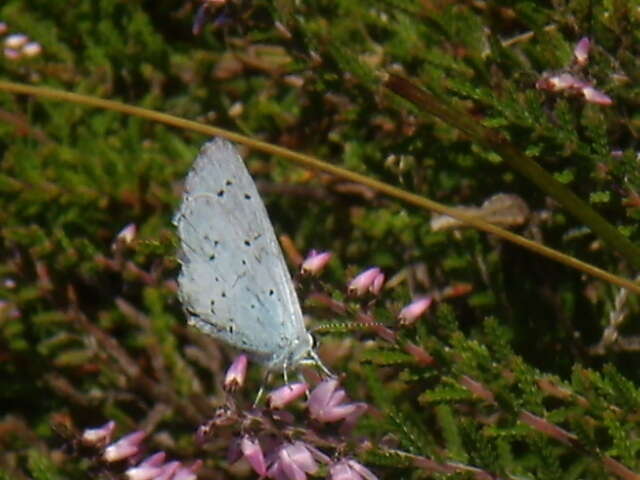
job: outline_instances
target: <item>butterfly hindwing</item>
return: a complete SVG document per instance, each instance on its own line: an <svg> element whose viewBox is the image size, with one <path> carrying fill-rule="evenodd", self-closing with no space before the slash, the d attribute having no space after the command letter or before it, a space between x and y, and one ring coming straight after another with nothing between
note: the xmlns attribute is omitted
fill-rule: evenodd
<svg viewBox="0 0 640 480"><path fill-rule="evenodd" d="M186 180L182 204L174 220L181 242L181 272L178 280L180 297L190 324L238 349L248 352L257 360L275 368L296 360L311 348L297 297L288 270L264 205L242 159L232 144L222 139L215 139L203 146Z"/></svg>

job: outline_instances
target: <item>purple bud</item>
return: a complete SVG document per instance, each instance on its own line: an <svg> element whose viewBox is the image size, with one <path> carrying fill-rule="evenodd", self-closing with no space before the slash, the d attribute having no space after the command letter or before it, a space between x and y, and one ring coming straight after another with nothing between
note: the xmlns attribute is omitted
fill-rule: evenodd
<svg viewBox="0 0 640 480"><path fill-rule="evenodd" d="M578 89L582 88L586 86L585 82L570 74L566 73L561 74L549 77L548 81L550 82L553 91L560 91L570 89Z"/></svg>
<svg viewBox="0 0 640 480"><path fill-rule="evenodd" d="M243 386L246 378L248 359L247 355L242 354L236 357L226 373L223 385L224 389L232 392L237 390Z"/></svg>
<svg viewBox="0 0 640 480"><path fill-rule="evenodd" d="M197 480L197 472L202 468L203 462L200 460L196 460L193 464L189 466L185 466L179 465L177 469L171 478L171 480Z"/></svg>
<svg viewBox="0 0 640 480"><path fill-rule="evenodd" d="M166 463L162 468L161 471L153 480L173 480L175 479L174 475L182 465L180 461L174 461Z"/></svg>
<svg viewBox="0 0 640 480"><path fill-rule="evenodd" d="M149 457L135 467L127 469L125 473L126 477L130 480L149 480L154 479L163 472L163 465L166 455L164 452L159 452Z"/></svg>
<svg viewBox="0 0 640 480"><path fill-rule="evenodd" d="M103 459L107 462L115 462L134 456L140 452L140 445L146 436L145 431L136 431L122 438L116 442L108 446L103 453Z"/></svg>
<svg viewBox="0 0 640 480"><path fill-rule="evenodd" d="M118 244L129 245L134 239L137 233L137 226L133 223L129 223L116 235L114 243Z"/></svg>
<svg viewBox="0 0 640 480"><path fill-rule="evenodd" d="M348 294L355 296L361 296L365 294L372 286L376 278L382 271L377 267L372 267L362 272L349 282L348 287Z"/></svg>
<svg viewBox="0 0 640 480"><path fill-rule="evenodd" d="M17 50L10 48L4 48L3 52L5 57L10 60L16 60L20 58L21 57L21 53Z"/></svg>
<svg viewBox="0 0 640 480"><path fill-rule="evenodd" d="M300 441L297 441L292 444L287 446L281 450L281 454L283 453L302 470L307 473L313 474L318 470L318 466L309 450L304 443Z"/></svg>
<svg viewBox="0 0 640 480"><path fill-rule="evenodd" d="M165 452L160 451L148 457L139 464L139 466L160 466L164 463L166 456Z"/></svg>
<svg viewBox="0 0 640 480"><path fill-rule="evenodd" d="M306 473L314 474L318 469L318 466L304 443L298 441L293 444L287 444L282 446L279 450L276 458L269 468L267 474L270 478L290 480L306 480Z"/></svg>
<svg viewBox="0 0 640 480"><path fill-rule="evenodd" d="M319 275L324 269L333 256L331 252L317 252L316 250L312 250L303 262L301 266L301 273L304 275Z"/></svg>
<svg viewBox="0 0 640 480"><path fill-rule="evenodd" d="M351 417L353 421L367 409L366 404L360 403L340 403L346 399L346 394L343 389L338 389L338 381L332 378L329 378L320 383L311 393L308 403L311 418L323 423L336 422Z"/></svg>
<svg viewBox="0 0 640 480"><path fill-rule="evenodd" d="M88 446L101 447L107 444L111 441L113 433L116 427L116 423L114 421L110 421L102 426L94 429L85 429L81 437L81 442Z"/></svg>
<svg viewBox="0 0 640 480"><path fill-rule="evenodd" d="M286 385L275 390L268 395L267 402L270 409L279 409L304 395L308 390L308 384L300 382Z"/></svg>
<svg viewBox="0 0 640 480"><path fill-rule="evenodd" d="M383 285L384 285L385 277L384 273L379 273L374 279L371 286L369 288L370 293L374 295L378 295L382 289Z"/></svg>
<svg viewBox="0 0 640 480"><path fill-rule="evenodd" d="M591 86L587 86L582 88L582 92L587 102L601 105L608 106L612 105L613 103L612 99L602 92L596 89Z"/></svg>
<svg viewBox="0 0 640 480"><path fill-rule="evenodd" d="M349 459L344 459L334 464L330 468L330 475L329 480L378 480L378 478L368 469L356 461Z"/></svg>
<svg viewBox="0 0 640 480"><path fill-rule="evenodd" d="M17 34L12 34L7 36L4 41L4 47L11 49L19 49L25 45L28 41L28 37L24 34L20 33L15 33Z"/></svg>
<svg viewBox="0 0 640 480"><path fill-rule="evenodd" d="M399 320L401 325L409 325L413 324L416 320L428 310L432 303L434 299L430 296L426 296L428 297L419 298L403 308L398 315Z"/></svg>
<svg viewBox="0 0 640 480"><path fill-rule="evenodd" d="M583 66L588 63L588 58L589 52L591 45L591 43L588 37L584 37L579 40L574 49L574 56L578 65Z"/></svg>
<svg viewBox="0 0 640 480"><path fill-rule="evenodd" d="M24 56L31 58L40 55L42 52L42 46L37 42L29 42L22 47L21 52Z"/></svg>
<svg viewBox="0 0 640 480"><path fill-rule="evenodd" d="M199 35L202 31L204 26L210 18L210 12L207 3L203 3L199 8L195 15L194 20L192 27L192 34L195 36Z"/></svg>
<svg viewBox="0 0 640 480"><path fill-rule="evenodd" d="M330 466L329 473L330 473L329 480L361 480L360 476L350 468L346 461L340 461Z"/></svg>
<svg viewBox="0 0 640 480"><path fill-rule="evenodd" d="M240 448L244 456L255 472L262 477L267 476L266 464L263 452L258 441L247 436L245 436L241 439Z"/></svg>

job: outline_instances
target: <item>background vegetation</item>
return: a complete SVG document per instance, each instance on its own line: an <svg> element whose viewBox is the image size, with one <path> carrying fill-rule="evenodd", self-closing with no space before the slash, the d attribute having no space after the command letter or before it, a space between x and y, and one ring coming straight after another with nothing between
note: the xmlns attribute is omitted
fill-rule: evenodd
<svg viewBox="0 0 640 480"><path fill-rule="evenodd" d="M314 156L452 206L478 206L497 193L518 194L532 212L516 228L519 233L616 274L632 278L636 260L616 251L481 140L384 88L385 72L401 75L459 113L459 119L492 128L594 208L636 248L639 242L638 101L640 9L634 1L410 1L400 0L236 1L214 9L197 37L191 32L199 2L161 0L153 2L108 0L63 2L5 0L0 15L11 33L22 32L43 46L40 55L1 58L2 79L108 98L219 126ZM353 398L372 406L343 449L382 478L640 478L637 296L473 229L435 231L430 226L430 214L359 185L297 167L254 150L244 152L262 192L277 232L289 236L297 251L331 250L335 257L320 281L302 283L303 308L322 329L319 352ZM205 137L125 115L64 102L0 93L0 380L0 464L5 478L86 478L88 469L96 475L112 475L73 447L77 432L114 418L121 434L142 428L150 433L148 444L181 460L204 459L200 478L233 478L254 475L225 462L226 450L233 432L218 435L204 450L193 441L193 431L227 400L219 386L230 357L226 350L186 326L175 292L177 239L170 220L178 204L182 180ZM541 76L568 72L609 95L613 105L589 103L580 92L536 89ZM371 264L381 267L389 280L380 297L361 300L345 298L347 280ZM424 293L441 297L414 326L400 327L395 317L403 306ZM572 50L584 35L593 41L587 65L578 66ZM318 290L347 305L340 315L308 295ZM365 313L397 334L392 342L361 323ZM114 238L130 222L139 228L134 242L114 247ZM251 386L238 395L250 403L261 380L254 367ZM431 362L406 347L409 343L430 354ZM466 295L440 295L454 285Z"/></svg>

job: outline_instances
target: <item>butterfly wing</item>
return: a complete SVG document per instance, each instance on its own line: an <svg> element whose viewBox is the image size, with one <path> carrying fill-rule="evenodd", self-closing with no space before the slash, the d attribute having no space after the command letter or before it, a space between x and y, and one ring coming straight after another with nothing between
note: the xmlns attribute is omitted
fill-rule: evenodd
<svg viewBox="0 0 640 480"><path fill-rule="evenodd" d="M186 180L182 203L174 220L181 243L181 272L178 279L179 296L188 317L188 322L206 333L250 354L254 359L273 369L293 366L311 350L310 337L305 328L299 302L280 248L264 205L242 159L232 144L225 140L217 138L203 146Z"/></svg>

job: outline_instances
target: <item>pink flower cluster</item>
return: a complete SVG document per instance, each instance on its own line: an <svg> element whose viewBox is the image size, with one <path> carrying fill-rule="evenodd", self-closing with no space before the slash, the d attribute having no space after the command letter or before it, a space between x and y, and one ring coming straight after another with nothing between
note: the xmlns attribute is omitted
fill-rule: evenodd
<svg viewBox="0 0 640 480"><path fill-rule="evenodd" d="M330 458L313 446L305 442L284 440L276 441L270 436L260 441L256 435L246 434L239 440L239 445L235 446L236 454L230 453L231 461L244 457L258 475L276 480L305 480L308 474L316 474L321 463L329 466L330 479L339 480L373 480L377 478L368 469L351 459L332 462ZM367 411L367 405L360 402L345 402L346 394L336 379L331 378L323 381L314 388L310 394L307 404L310 419L320 424L344 421L343 426L352 426L360 415ZM278 388L269 394L267 402L271 409L280 409L298 399L308 391L308 385L304 383L294 383Z"/></svg>
<svg viewBox="0 0 640 480"><path fill-rule="evenodd" d="M536 83L536 88L553 92L566 92L572 94L582 95L587 102L607 106L612 105L613 102L611 98L588 82L571 73L565 72L560 73L545 73ZM587 66L589 51L591 46L591 42L587 37L583 37L576 45L574 49L574 56L575 64L579 67Z"/></svg>
<svg viewBox="0 0 640 480"><path fill-rule="evenodd" d="M259 442L254 438L245 435L240 442L240 449L243 456L258 475L276 480L306 480L307 474L314 475L319 471L319 464L328 465L329 473L328 480L377 480L376 476L364 466L352 459L346 458L333 462L330 458L314 447L301 441L286 442L279 445L265 455Z"/></svg>
<svg viewBox="0 0 640 480"><path fill-rule="evenodd" d="M17 60L21 58L29 58L39 56L42 52L42 46L37 42L30 40L28 36L22 33L14 33L7 35L4 39L4 57L10 60ZM9 28L6 23L0 21L0 36L8 32Z"/></svg>
<svg viewBox="0 0 640 480"><path fill-rule="evenodd" d="M385 280L385 274L377 267L372 267L359 274L348 283L348 293L353 296L359 297L364 295L368 292L374 295L378 295L381 291Z"/></svg>
<svg viewBox="0 0 640 480"><path fill-rule="evenodd" d="M329 478L333 480L376 480L376 476L353 459L333 460L308 442L292 439L291 431L299 432L296 437L308 438L302 433L307 428L309 438L321 438L323 425L331 423L343 422L338 430L342 433L351 432L358 418L368 409L366 403L349 401L345 392L334 377L322 381L311 390L306 382L291 383L278 388L267 395L267 410L257 409L246 411L235 408L235 402L219 410L211 420L198 430L198 439L202 444L212 432L212 428L227 427L238 425L243 433L230 447L228 456L231 463L244 458L258 475L275 480L306 480L307 475L317 475L321 464L328 468ZM224 386L226 390L239 388L245 383L248 361L246 355L240 355L234 361L225 375ZM306 426L295 425L294 415L281 409L308 395L306 406L308 421Z"/></svg>
<svg viewBox="0 0 640 480"><path fill-rule="evenodd" d="M100 427L84 430L80 440L85 446L102 449L101 459L107 464L111 464L119 462L125 462L131 466L123 473L128 480L196 480L198 472L203 464L199 460L186 467L182 462L176 461L165 462L167 455L163 452L158 452L142 459L143 447L143 442L146 437L145 431L136 431L123 437L115 442L111 442L116 426L115 422L111 421Z"/></svg>

